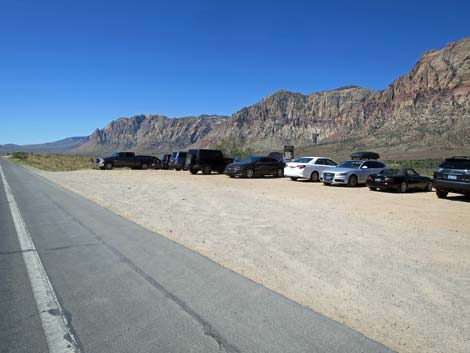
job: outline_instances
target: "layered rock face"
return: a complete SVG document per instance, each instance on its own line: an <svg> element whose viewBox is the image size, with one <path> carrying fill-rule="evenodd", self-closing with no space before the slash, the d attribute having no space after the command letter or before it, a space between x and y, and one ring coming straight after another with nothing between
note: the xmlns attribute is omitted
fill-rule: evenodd
<svg viewBox="0 0 470 353"><path fill-rule="evenodd" d="M139 116L115 120L103 129L95 131L82 146L76 149L77 153L111 152L117 150L132 150L142 152L157 152L177 150L189 147L209 147L224 141L237 140L258 151L280 150L285 144L292 144L299 147L329 144L345 144L375 148L403 150L433 146L464 146L470 144L470 37L454 43L450 43L440 50L434 50L424 53L410 72L392 82L385 90L379 91L353 86L305 95L281 90L248 107L242 109L229 117L207 116L170 119L162 115Z"/></svg>
<svg viewBox="0 0 470 353"><path fill-rule="evenodd" d="M115 151L123 151L130 150L142 153L152 153L166 151L178 150L193 144L204 137L208 133L213 130L215 126L223 123L228 117L218 116L207 116L176 118L171 119L162 115L140 115L130 118L120 118L112 122L102 129L96 129L89 137L86 143L85 143L75 150L76 153L107 153Z"/></svg>
<svg viewBox="0 0 470 353"><path fill-rule="evenodd" d="M265 98L259 102L236 113L221 127L214 130L196 144L206 147L218 141L236 138L259 150L279 149L285 144L293 144L299 146L307 146L317 143L359 141L365 146L404 148L440 144L460 145L470 143L470 38L466 38L458 42L449 44L443 50L426 52L409 73L399 78L382 91L374 91L358 87L346 87L335 90L305 95L283 91L279 91Z"/></svg>

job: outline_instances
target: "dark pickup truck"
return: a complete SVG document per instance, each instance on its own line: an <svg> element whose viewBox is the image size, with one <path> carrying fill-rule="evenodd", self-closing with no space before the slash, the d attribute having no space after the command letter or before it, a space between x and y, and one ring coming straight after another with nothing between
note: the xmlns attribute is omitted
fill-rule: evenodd
<svg viewBox="0 0 470 353"><path fill-rule="evenodd" d="M95 159L94 162L95 166L102 169L110 170L114 168L122 168L141 169L145 170L149 168L157 169L161 167L162 163L160 159L156 157L152 156L136 155L132 152L118 152L113 154L109 157L100 157Z"/></svg>

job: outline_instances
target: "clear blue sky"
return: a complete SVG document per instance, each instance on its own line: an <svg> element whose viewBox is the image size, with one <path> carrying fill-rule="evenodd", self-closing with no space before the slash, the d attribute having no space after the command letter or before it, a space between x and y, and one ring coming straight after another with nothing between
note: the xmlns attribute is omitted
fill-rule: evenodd
<svg viewBox="0 0 470 353"><path fill-rule="evenodd" d="M447 43L470 35L470 1L295 1L196 0L192 1L122 1L78 0L44 1L0 0L0 143L36 143L60 139L64 137L84 135L118 117L127 117L142 113L161 113L171 117L209 113L229 115L279 89L308 93L352 84L382 90L394 79L410 70L424 50L441 48Z"/></svg>

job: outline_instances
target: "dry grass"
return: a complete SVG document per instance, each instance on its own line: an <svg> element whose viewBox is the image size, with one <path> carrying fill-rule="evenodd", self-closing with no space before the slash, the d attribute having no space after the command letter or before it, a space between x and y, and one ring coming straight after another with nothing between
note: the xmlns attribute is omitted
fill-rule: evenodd
<svg viewBox="0 0 470 353"><path fill-rule="evenodd" d="M63 155L41 154L25 153L19 152L21 153L15 153L11 156L11 160L15 161L21 164L27 165L35 168L47 171L70 171L93 168L93 164L90 157L81 156Z"/></svg>

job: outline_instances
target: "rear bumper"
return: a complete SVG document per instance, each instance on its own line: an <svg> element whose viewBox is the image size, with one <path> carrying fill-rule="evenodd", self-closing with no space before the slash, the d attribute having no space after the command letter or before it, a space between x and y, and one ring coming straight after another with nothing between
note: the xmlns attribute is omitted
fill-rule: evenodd
<svg viewBox="0 0 470 353"><path fill-rule="evenodd" d="M284 170L284 176L289 177L303 178L307 178L304 174L304 169L294 168L285 167Z"/></svg>
<svg viewBox="0 0 470 353"><path fill-rule="evenodd" d="M451 181L447 180L437 179L433 179L433 185L436 190L440 190L454 193L465 194L470 194L470 183L466 182Z"/></svg>
<svg viewBox="0 0 470 353"><path fill-rule="evenodd" d="M400 186L401 185L385 183L373 182L368 181L366 184L369 187L375 188L383 190L398 190Z"/></svg>

